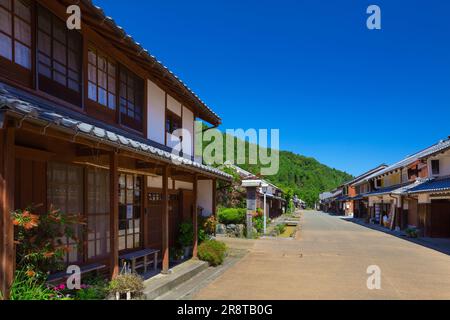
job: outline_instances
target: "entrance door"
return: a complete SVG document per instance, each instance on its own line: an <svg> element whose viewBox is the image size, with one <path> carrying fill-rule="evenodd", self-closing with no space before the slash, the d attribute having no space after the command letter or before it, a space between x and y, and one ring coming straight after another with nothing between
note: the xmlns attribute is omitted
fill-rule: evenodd
<svg viewBox="0 0 450 320"><path fill-rule="evenodd" d="M450 237L450 200L433 200L431 204L431 237L444 238Z"/></svg>
<svg viewBox="0 0 450 320"><path fill-rule="evenodd" d="M156 249L162 250L162 217L163 211L162 190L148 190L145 199L145 203L146 225L145 232L147 233L146 240L146 247Z"/></svg>

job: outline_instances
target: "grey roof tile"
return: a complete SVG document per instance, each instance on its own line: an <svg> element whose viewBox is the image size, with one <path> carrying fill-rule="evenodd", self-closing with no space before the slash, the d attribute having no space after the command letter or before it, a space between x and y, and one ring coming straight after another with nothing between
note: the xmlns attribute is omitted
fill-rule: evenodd
<svg viewBox="0 0 450 320"><path fill-rule="evenodd" d="M408 193L412 194L419 193L428 193L437 192L450 191L450 177L445 177L447 178L442 178L438 179L430 180L422 184L411 189L410 189Z"/></svg>
<svg viewBox="0 0 450 320"><path fill-rule="evenodd" d="M79 131L96 139L106 139L111 142L115 142L134 149L141 152L143 151L157 157L165 158L165 160L173 159L177 160L184 166L197 168L207 172L211 172L226 179L231 179L232 176L214 168L200 164L155 147L126 137L125 136L88 123L79 121L70 117L62 115L39 105L33 104L18 98L9 92L4 88L0 87L0 107L4 110L10 110L24 117L35 118L62 127L71 128L76 131Z"/></svg>

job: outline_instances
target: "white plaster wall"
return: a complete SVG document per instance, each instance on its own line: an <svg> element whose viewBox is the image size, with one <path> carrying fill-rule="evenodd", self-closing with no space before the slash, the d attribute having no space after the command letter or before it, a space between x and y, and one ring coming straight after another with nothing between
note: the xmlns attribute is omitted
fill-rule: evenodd
<svg viewBox="0 0 450 320"><path fill-rule="evenodd" d="M147 187L151 188L155 188L162 189L163 187L163 183L162 176L148 176L147 179ZM173 188L173 181L170 177L168 180L168 189L172 190Z"/></svg>
<svg viewBox="0 0 450 320"><path fill-rule="evenodd" d="M444 176L449 176L450 174L450 150L449 150L444 153L434 157L432 157L427 160L428 164L429 172L429 176L432 177L432 170L431 161L434 160L439 160L440 162L440 172L439 176L443 177Z"/></svg>
<svg viewBox="0 0 450 320"><path fill-rule="evenodd" d="M147 138L161 144L165 144L165 92L159 88L156 84L148 80L147 83L147 93L148 97L147 108L148 112L147 113Z"/></svg>
<svg viewBox="0 0 450 320"><path fill-rule="evenodd" d="M182 111L181 113L182 107L180 102L179 102L169 95L167 95L167 108L171 111L175 113L177 115L181 117L182 115Z"/></svg>
<svg viewBox="0 0 450 320"><path fill-rule="evenodd" d="M161 188L163 187L162 182L162 176L148 176L147 179L147 187L152 188Z"/></svg>
<svg viewBox="0 0 450 320"><path fill-rule="evenodd" d="M189 132L189 136L184 135L183 138L182 144L183 148L183 153L192 156L194 151L194 115L192 111L187 108L183 106L183 112L182 125L183 129L184 129Z"/></svg>
<svg viewBox="0 0 450 320"><path fill-rule="evenodd" d="M209 216L212 214L213 200L213 191L212 189L213 185L213 181L211 180L199 180L198 183L198 205L203 208L203 215L205 216Z"/></svg>
<svg viewBox="0 0 450 320"><path fill-rule="evenodd" d="M175 181L175 189L177 190L181 189L188 190L193 190L193 183L181 181Z"/></svg>

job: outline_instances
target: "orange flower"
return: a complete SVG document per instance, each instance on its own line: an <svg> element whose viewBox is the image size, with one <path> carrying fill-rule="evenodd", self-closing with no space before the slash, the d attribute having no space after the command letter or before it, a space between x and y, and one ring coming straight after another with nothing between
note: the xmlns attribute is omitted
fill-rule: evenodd
<svg viewBox="0 0 450 320"><path fill-rule="evenodd" d="M27 276L31 278L35 276L37 274L32 270L31 269L27 271L26 274Z"/></svg>
<svg viewBox="0 0 450 320"><path fill-rule="evenodd" d="M49 258L53 257L55 253L53 252L46 252L43 254L45 258Z"/></svg>
<svg viewBox="0 0 450 320"><path fill-rule="evenodd" d="M20 225L20 221L19 221L16 219L13 220L13 225L18 226Z"/></svg>

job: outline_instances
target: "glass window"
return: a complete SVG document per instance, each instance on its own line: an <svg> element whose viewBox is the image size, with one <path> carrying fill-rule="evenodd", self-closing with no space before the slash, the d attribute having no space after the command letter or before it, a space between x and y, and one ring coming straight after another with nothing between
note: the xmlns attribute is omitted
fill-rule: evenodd
<svg viewBox="0 0 450 320"><path fill-rule="evenodd" d="M138 130L142 130L143 102L143 97L144 85L143 81L122 66L121 65L120 72L120 107L121 119L122 123L134 129Z"/></svg>
<svg viewBox="0 0 450 320"><path fill-rule="evenodd" d="M101 258L107 256L110 252L110 221L109 176L109 171L101 169L88 169L87 176L87 192L88 210L87 214L88 220L87 230L88 238L88 259Z"/></svg>
<svg viewBox="0 0 450 320"><path fill-rule="evenodd" d="M64 22L43 8L39 7L38 14L38 23L37 38L38 46L38 74L45 79L39 81L40 89L46 92L73 103L79 103L81 95L81 71L82 45L81 36L78 32L68 30Z"/></svg>
<svg viewBox="0 0 450 320"><path fill-rule="evenodd" d="M83 213L83 169L78 166L56 163L49 163L47 170L47 187L48 203L53 206L53 208L61 210L62 213L73 215L79 215ZM82 256L81 251L76 242L70 239L64 237L59 239L64 244L68 247L69 251L65 259L66 263L82 262ZM81 229L77 227L77 230L73 230L76 237L80 239Z"/></svg>
<svg viewBox="0 0 450 320"><path fill-rule="evenodd" d="M29 2L24 0L2 0L0 3L0 56L26 69L31 70L32 63L31 50L32 39L31 32L31 6Z"/></svg>
<svg viewBox="0 0 450 320"><path fill-rule="evenodd" d="M181 122L182 122L181 118L170 111L167 110L166 123L166 132L167 132L171 134L176 130L182 128L182 126Z"/></svg>
<svg viewBox="0 0 450 320"><path fill-rule="evenodd" d="M142 244L141 233L141 192L142 178L139 176L128 174L121 174L119 178L119 200L120 198L119 207L119 250L127 250L140 248Z"/></svg>
<svg viewBox="0 0 450 320"><path fill-rule="evenodd" d="M111 59L101 54L95 48L89 48L88 53L88 95L89 99L98 103L112 110L116 110L116 99L117 95L116 82L116 65Z"/></svg>

